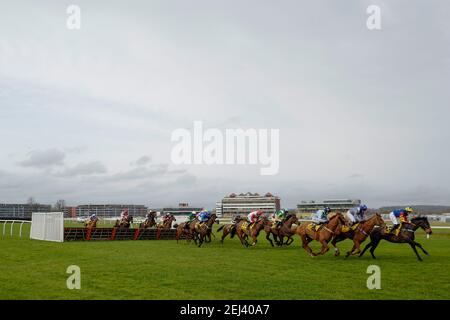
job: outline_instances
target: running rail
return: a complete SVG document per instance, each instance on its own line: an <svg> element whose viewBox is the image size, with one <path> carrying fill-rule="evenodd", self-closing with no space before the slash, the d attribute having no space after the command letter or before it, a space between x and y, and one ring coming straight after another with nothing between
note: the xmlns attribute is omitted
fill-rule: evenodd
<svg viewBox="0 0 450 320"><path fill-rule="evenodd" d="M3 224L2 233L2 240L5 236L6 232L6 224L9 223L11 224L10 229L10 235L12 238L13 234L13 231L14 223L20 223L19 236L21 239L22 237L22 228L24 223L31 223L31 221L21 220L0 220Z"/></svg>

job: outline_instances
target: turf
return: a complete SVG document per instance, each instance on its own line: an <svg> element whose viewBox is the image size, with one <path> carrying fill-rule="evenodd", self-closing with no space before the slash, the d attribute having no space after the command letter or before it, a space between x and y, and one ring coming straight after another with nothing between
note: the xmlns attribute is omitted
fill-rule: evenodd
<svg viewBox="0 0 450 320"><path fill-rule="evenodd" d="M310 258L300 246L298 237L290 247L273 248L261 237L256 247L244 249L236 239L226 239L223 245L216 239L199 249L193 245L169 240L151 241L105 241L53 243L7 236L0 240L0 299L231 299L392 299L450 299L450 230L436 230L430 239L426 239L423 232L417 232L417 240L430 252L430 256L423 256L424 262L418 261L410 247L404 244L391 244L383 241L376 252L378 259L374 261L368 254L361 258L334 257L331 250L324 256ZM78 265L81 269L81 290L69 290L66 286L67 275L66 270L69 265ZM381 268L381 290L369 290L365 284L369 275L366 267L375 264ZM352 242L346 241L339 244L343 253L350 248ZM312 249L317 250L318 246L314 244Z"/></svg>

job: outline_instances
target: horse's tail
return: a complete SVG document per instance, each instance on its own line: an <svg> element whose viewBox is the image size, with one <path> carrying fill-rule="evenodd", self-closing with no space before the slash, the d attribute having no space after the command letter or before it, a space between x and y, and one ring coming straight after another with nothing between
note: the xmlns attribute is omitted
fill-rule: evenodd
<svg viewBox="0 0 450 320"><path fill-rule="evenodd" d="M217 232L221 231L225 226L226 225L223 225L217 229Z"/></svg>

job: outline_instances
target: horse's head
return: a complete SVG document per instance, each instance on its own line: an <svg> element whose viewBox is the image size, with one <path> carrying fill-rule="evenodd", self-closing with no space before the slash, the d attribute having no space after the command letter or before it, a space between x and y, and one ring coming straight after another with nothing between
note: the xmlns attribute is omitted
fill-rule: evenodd
<svg viewBox="0 0 450 320"><path fill-rule="evenodd" d="M380 226L384 226L385 224L385 223L380 213L376 212L378 213L376 213L370 218L373 219L374 219L374 225Z"/></svg>
<svg viewBox="0 0 450 320"><path fill-rule="evenodd" d="M422 228L428 236L432 234L432 230L427 217L425 216L418 216L411 219L411 222L418 227Z"/></svg>
<svg viewBox="0 0 450 320"><path fill-rule="evenodd" d="M298 217L294 214L288 214L286 217L286 221L288 221L293 224L297 224L298 222Z"/></svg>

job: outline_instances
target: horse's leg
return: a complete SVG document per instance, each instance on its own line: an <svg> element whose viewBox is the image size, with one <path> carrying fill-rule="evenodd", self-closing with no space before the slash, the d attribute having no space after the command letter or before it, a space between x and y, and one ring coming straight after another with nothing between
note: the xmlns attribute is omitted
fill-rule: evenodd
<svg viewBox="0 0 450 320"><path fill-rule="evenodd" d="M274 245L271 239L270 238L270 230L268 233L266 230L266 238L270 243L273 248L274 246Z"/></svg>
<svg viewBox="0 0 450 320"><path fill-rule="evenodd" d="M378 245L380 241L380 239L375 239L372 241L372 245L370 251L371 254L373 259L377 259L376 258L374 254L374 252Z"/></svg>
<svg viewBox="0 0 450 320"><path fill-rule="evenodd" d="M314 257L316 255L309 246L308 244L313 240L309 238L305 235L301 235L302 245L302 246L308 253L311 257Z"/></svg>
<svg viewBox="0 0 450 320"><path fill-rule="evenodd" d="M320 251L317 255L322 255L326 253L326 252L330 250L329 249L328 242L324 239L318 241L322 244L322 247Z"/></svg>
<svg viewBox="0 0 450 320"><path fill-rule="evenodd" d="M338 256L340 255L340 251L338 247L336 245L337 242L342 241L341 236L337 236L332 239L331 243L333 246L335 251L334 256Z"/></svg>
<svg viewBox="0 0 450 320"><path fill-rule="evenodd" d="M357 238L352 241L354 241L354 245L355 249L351 252L351 255L355 255L360 253L361 251L361 247L360 249L361 244L365 239L365 237L364 237L361 239Z"/></svg>
<svg viewBox="0 0 450 320"><path fill-rule="evenodd" d="M372 241L371 241L364 247L363 251L359 254L359 257L363 256L367 249L371 247L372 245Z"/></svg>
<svg viewBox="0 0 450 320"><path fill-rule="evenodd" d="M229 233L227 228L224 228L223 230L223 234L221 238L221 242L223 245L224 240Z"/></svg>
<svg viewBox="0 0 450 320"><path fill-rule="evenodd" d="M281 248L283 246L284 240L284 236L282 234L278 233L278 240L279 238L278 243L278 244Z"/></svg>
<svg viewBox="0 0 450 320"><path fill-rule="evenodd" d="M356 248L356 244L354 243L351 249L351 250L346 253L345 258L347 258L351 255L352 255L354 251Z"/></svg>
<svg viewBox="0 0 450 320"><path fill-rule="evenodd" d="M423 252L425 254L428 256L429 256L429 253L424 249L420 243L413 241L415 245L419 247Z"/></svg>
<svg viewBox="0 0 450 320"><path fill-rule="evenodd" d="M205 240L205 234L201 233L198 234L198 238L199 242L198 247L202 247L201 246Z"/></svg>
<svg viewBox="0 0 450 320"><path fill-rule="evenodd" d="M287 239L285 244L288 246L293 243L294 240L291 235L290 237L289 235L288 239Z"/></svg>
<svg viewBox="0 0 450 320"><path fill-rule="evenodd" d="M411 246L411 247L416 255L419 261L422 261L422 259L418 253L414 241L411 241L407 243Z"/></svg>
<svg viewBox="0 0 450 320"><path fill-rule="evenodd" d="M244 247L248 247L248 243L241 233L239 232L237 232L238 238L240 239L241 243Z"/></svg>

